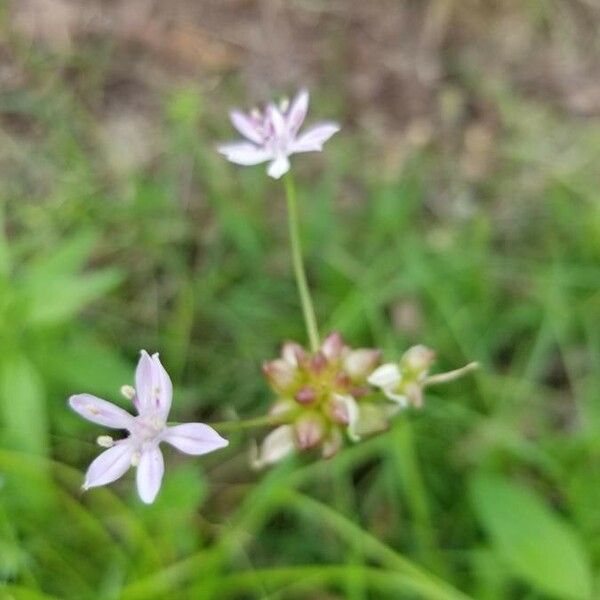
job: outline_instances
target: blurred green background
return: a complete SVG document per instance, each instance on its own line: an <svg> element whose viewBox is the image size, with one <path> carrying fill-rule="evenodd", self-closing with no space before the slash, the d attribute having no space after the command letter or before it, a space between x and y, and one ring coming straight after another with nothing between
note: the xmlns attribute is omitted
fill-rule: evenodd
<svg viewBox="0 0 600 600"><path fill-rule="evenodd" d="M600 7L592 0L459 1L185 0L17 0L0 6L0 202L4 235L0 237L0 598L15 599L385 599L440 598L585 600L600 597L600 39ZM79 487L102 429L82 421L65 407L68 394L87 391L119 403L119 386L130 382L139 350L159 351L175 382L174 419L215 421L264 415L272 398L259 370L261 362L276 355L282 339L305 340L289 259L282 188L258 167L238 169L216 155L215 144L235 136L226 116L229 106L245 107L306 85L313 91L309 121L333 117L344 125L322 154L295 157L307 264L322 330L340 329L352 345L379 345L392 359L416 342L438 350L437 370L450 369L478 359L480 372L428 394L424 411L405 413L388 432L347 449L328 463L301 456L260 475L248 468L248 449L265 431L231 435L229 449L197 460L168 453L165 483L156 504L147 508L136 498L132 477L82 496Z"/></svg>

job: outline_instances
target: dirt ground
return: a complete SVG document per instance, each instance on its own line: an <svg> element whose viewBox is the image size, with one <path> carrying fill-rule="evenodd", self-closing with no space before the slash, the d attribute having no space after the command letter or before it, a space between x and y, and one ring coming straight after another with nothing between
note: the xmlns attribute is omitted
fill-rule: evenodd
<svg viewBox="0 0 600 600"><path fill-rule="evenodd" d="M24 43L37 44L66 59L73 48L79 51L110 44L111 64L106 77L107 103L134 103L138 108L148 102L148 91L182 78L193 78L209 89L233 73L240 76L249 93L260 101L272 91L293 89L300 84L325 86L341 92L351 115L359 125L381 131L404 130L416 119L435 119L440 109L440 92L451 85L478 87L478 79L506 82L518 92L548 101L559 109L584 117L600 114L600 4L594 0L520 1L437 0L426 1L375 0L371 2L300 0L171 0L167 3L154 0L14 0L8 9L8 37L19 33ZM19 84L19 68L12 61L5 40L4 63L0 77L2 87Z"/></svg>

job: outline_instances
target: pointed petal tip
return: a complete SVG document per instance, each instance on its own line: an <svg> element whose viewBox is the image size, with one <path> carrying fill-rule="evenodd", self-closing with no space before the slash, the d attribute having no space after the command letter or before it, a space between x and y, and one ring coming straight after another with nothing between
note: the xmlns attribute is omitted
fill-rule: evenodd
<svg viewBox="0 0 600 600"><path fill-rule="evenodd" d="M178 450L183 453L197 456L209 453L223 448L229 445L229 441L223 437L210 426L202 423L185 423L168 427L163 436L163 440L173 446Z"/></svg>
<svg viewBox="0 0 600 600"><path fill-rule="evenodd" d="M156 446L153 448L143 451L137 468L136 479L138 494L141 500L146 504L152 504L156 498L160 490L164 473L164 459L161 450Z"/></svg>

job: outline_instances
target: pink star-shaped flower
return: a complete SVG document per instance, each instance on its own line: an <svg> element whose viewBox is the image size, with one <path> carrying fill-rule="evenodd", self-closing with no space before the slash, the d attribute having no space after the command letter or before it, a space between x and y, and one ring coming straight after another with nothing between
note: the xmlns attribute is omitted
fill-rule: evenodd
<svg viewBox="0 0 600 600"><path fill-rule="evenodd" d="M69 397L70 407L87 420L110 428L127 430L130 434L126 438L114 441L110 436L99 436L98 443L108 449L101 453L90 465L85 476L84 489L105 485L117 480L132 466L137 467L137 490L142 501L149 504L154 501L160 489L164 471L164 460L159 446L161 442L167 442L183 453L193 455L202 455L227 446L228 442L211 427L201 423L187 423L167 427L167 422L172 400L172 383L157 354L151 356L143 350L135 374L135 388L124 386L125 393L133 402L138 414L134 416L116 405L89 394L80 394Z"/></svg>
<svg viewBox="0 0 600 600"><path fill-rule="evenodd" d="M231 111L230 116L233 126L248 140L223 144L217 150L231 162L242 165L254 165L269 161L267 172L269 176L278 179L290 169L289 156L297 153L321 151L324 143L333 135L340 130L340 126L333 122L321 122L300 133L299 132L308 111L309 95L308 90L301 90L290 105L286 100L279 107L270 102L263 113L257 109L247 114L238 110Z"/></svg>

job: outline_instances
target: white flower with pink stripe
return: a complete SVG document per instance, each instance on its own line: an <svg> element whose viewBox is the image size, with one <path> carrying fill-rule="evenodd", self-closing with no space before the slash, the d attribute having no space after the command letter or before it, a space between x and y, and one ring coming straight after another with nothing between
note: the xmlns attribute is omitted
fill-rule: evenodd
<svg viewBox="0 0 600 600"><path fill-rule="evenodd" d="M278 179L290 169L289 155L299 153L321 151L324 143L340 129L339 124L332 122L320 122L301 133L299 131L307 115L309 100L308 90L301 90L291 103L284 101L278 106L271 102L262 113L256 108L248 114L238 110L231 111L230 116L233 125L246 141L221 144L218 149L229 161L241 165L254 165L266 162L270 163L267 170L269 176Z"/></svg>
<svg viewBox="0 0 600 600"><path fill-rule="evenodd" d="M109 484L121 477L132 466L137 468L136 480L139 495L143 502L150 504L154 501L160 489L164 472L164 460L159 446L161 442L166 442L185 454L202 455L227 446L228 442L211 427L201 423L190 423L168 426L167 421L172 401L172 383L157 354L151 356L143 350L135 374L135 389L124 385L123 392L133 403L138 415L133 415L113 404L89 394L80 394L69 397L70 407L87 420L109 428L127 430L130 434L124 439L114 440L109 436L99 436L98 444L108 448L95 459L88 468L83 486L86 490L90 488Z"/></svg>

